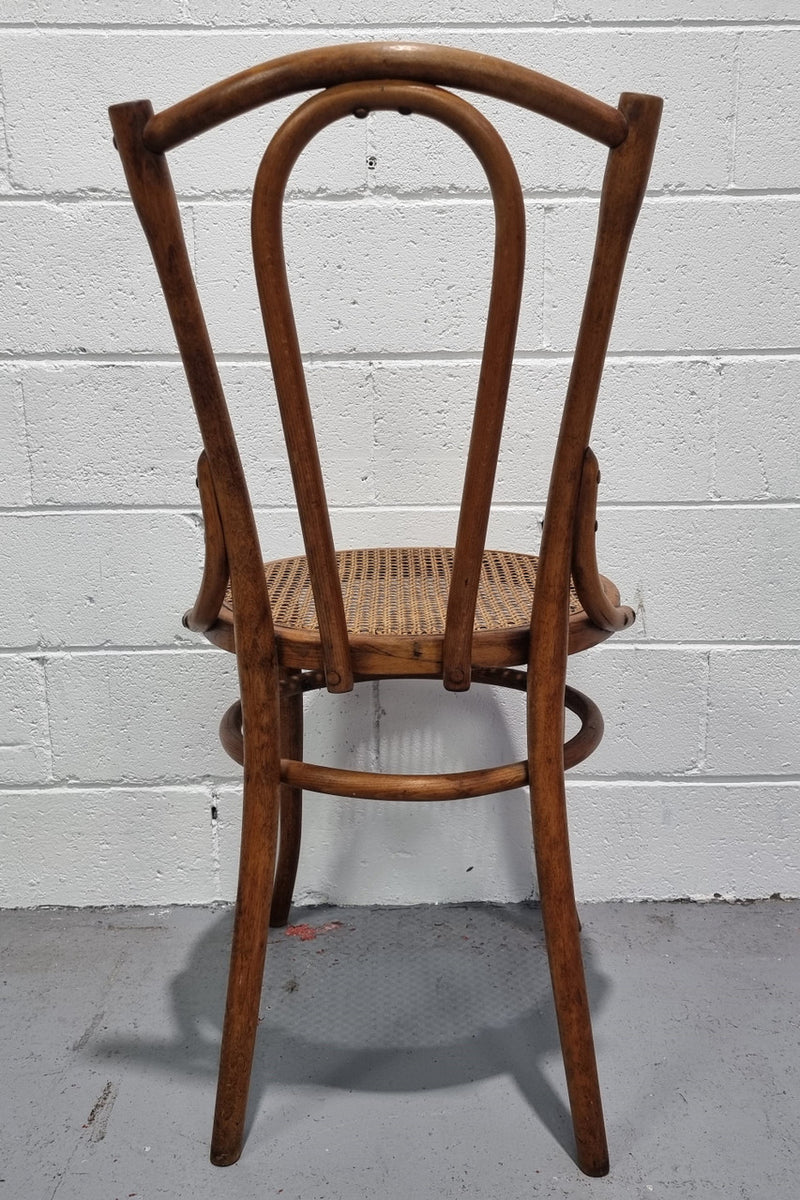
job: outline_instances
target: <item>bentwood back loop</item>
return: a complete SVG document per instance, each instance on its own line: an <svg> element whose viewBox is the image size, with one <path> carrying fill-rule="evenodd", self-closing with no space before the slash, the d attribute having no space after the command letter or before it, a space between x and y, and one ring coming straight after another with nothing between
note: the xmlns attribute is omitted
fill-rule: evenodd
<svg viewBox="0 0 800 1200"><path fill-rule="evenodd" d="M203 445L197 475L205 529L205 567L195 603L183 621L237 658L240 694L221 721L222 744L244 768L244 805L239 884L212 1147L215 1164L233 1163L241 1152L268 926L287 923L300 846L302 790L385 800L450 800L531 786L534 845L546 939L580 1168L591 1175L606 1173L608 1161L570 862L563 772L589 755L602 738L603 721L594 702L565 684L568 655L591 647L634 621L614 585L598 572L595 548L598 463L590 447L591 427L622 274L649 173L661 111L657 97L624 93L615 107L527 68L473 52L402 42L376 42L299 52L246 70L156 114L147 100L113 106L109 112L130 191L153 254L195 407ZM288 174L307 144L328 125L379 110L421 114L452 129L478 157L491 189L495 228L489 307L455 545L337 548L332 531L283 251L283 204ZM539 554L508 552L485 546L523 285L526 215L518 175L502 138L476 107L448 88L500 99L569 127L608 148L595 247L553 466ZM274 134L256 171L251 214L254 270L303 538L304 553L264 563L247 485L184 239L166 156L173 147L241 114L286 96L311 92ZM438 775L391 775L329 767L303 761L303 693L315 688L344 693L362 680L436 677L452 692L480 682L528 693L528 755L521 762ZM580 717L580 731L565 743L565 707Z"/></svg>

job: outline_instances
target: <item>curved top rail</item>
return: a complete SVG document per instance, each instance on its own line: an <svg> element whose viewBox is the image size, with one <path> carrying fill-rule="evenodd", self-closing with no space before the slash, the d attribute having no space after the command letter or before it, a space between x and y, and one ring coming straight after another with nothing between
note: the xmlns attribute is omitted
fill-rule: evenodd
<svg viewBox="0 0 800 1200"><path fill-rule="evenodd" d="M347 82L393 78L466 89L508 101L552 119L612 148L625 141L628 121L620 110L538 72L487 55L455 48L408 42L373 42L324 47L284 56L233 75L150 117L142 137L149 151L160 154L223 122L256 107L288 95Z"/></svg>

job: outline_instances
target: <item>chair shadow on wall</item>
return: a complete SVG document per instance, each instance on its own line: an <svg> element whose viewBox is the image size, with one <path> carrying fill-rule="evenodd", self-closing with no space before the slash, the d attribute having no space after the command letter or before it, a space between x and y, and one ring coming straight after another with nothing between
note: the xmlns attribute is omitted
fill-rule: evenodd
<svg viewBox="0 0 800 1200"><path fill-rule="evenodd" d="M299 912L299 918L319 928L334 917L344 922L306 942L281 930L271 930L249 1109L248 1131L275 1086L383 1093L413 1093L466 1085L509 1074L538 1120L568 1153L574 1154L571 1120L565 1100L551 1083L544 1065L559 1050L539 909L528 902L509 905L484 903L420 908L397 920L397 910L371 911L365 933L357 910L338 910L325 906ZM125 1057L128 1061L211 1084L216 1077L233 913L228 909L213 920L170 983L171 1037L157 1040L119 1035L94 1041L94 1055ZM386 748L392 759L415 752L441 756L441 746L421 739L429 705L441 705L440 685L410 711L389 702ZM497 829L497 858L513 871L533 872L529 817L519 804L501 817ZM491 691L482 689L471 702L476 723L485 731L491 727L498 760L513 747L505 712ZM366 751L372 717L366 705L353 718L344 706L335 705L330 744L348 743L357 755ZM325 865L325 871L344 879L366 851L357 816ZM596 1013L609 992L608 980L595 966L591 941L584 936L584 954L591 1005ZM274 1129L298 1119L300 1110L284 1101L270 1114ZM428 804L412 813L422 839L430 834L433 812ZM527 838L520 835L522 816L527 822ZM400 813L394 807L385 819L395 821ZM372 871L381 868L370 848Z"/></svg>

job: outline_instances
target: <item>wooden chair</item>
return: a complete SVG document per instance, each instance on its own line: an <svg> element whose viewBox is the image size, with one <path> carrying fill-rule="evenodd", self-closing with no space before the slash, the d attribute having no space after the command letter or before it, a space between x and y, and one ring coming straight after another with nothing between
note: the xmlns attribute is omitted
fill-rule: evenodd
<svg viewBox="0 0 800 1200"><path fill-rule="evenodd" d="M156 114L147 100L112 106L109 114L131 193L154 257L193 398L203 442L197 474L205 526L205 569L196 602L183 621L217 645L236 654L241 696L221 721L222 744L243 767L244 805L239 881L211 1158L222 1166L240 1157L269 923L286 923L298 860L302 788L341 796L447 801L531 785L534 842L543 920L580 1168L592 1176L609 1170L570 863L564 771L588 756L602 737L602 717L591 700L565 685L567 656L600 642L635 619L611 582L598 574L594 543L598 464L589 446L591 424L624 263L648 178L662 105L659 98L625 92L615 108L533 71L476 53L428 45L378 42L304 51L251 68ZM283 259L281 220L285 180L302 149L320 130L337 120L385 109L423 114L451 128L471 147L488 175L495 212L495 250L487 328L455 547L335 550ZM442 87L463 89L506 100L581 132L609 148L592 266L555 455L539 557L484 548L522 287L525 223L522 193L509 153L494 128L472 105ZM253 511L187 252L165 154L178 144L254 107L288 95L317 89L275 133L258 170L252 202L253 251L259 295L305 544L305 555L263 564ZM391 677L438 678L449 690L465 690L475 681L528 691L528 759L518 763L443 775L386 775L307 764L302 757L302 698L309 688L347 693L357 682ZM581 728L565 745L565 706L580 716Z"/></svg>

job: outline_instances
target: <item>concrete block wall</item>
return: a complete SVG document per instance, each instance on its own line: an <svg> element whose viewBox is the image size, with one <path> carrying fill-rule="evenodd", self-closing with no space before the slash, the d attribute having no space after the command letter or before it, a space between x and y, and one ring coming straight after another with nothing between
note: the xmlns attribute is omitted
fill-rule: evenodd
<svg viewBox="0 0 800 1200"><path fill-rule="evenodd" d="M202 539L193 474L199 442L154 271L124 186L105 114L109 103L148 95L157 109L233 71L306 46L393 37L458 45L514 59L614 102L623 89L664 95L663 131L624 286L593 439L602 467L601 563L639 613L635 629L572 663L572 679L602 705L607 739L569 786L577 887L582 899L799 894L800 760L798 753L798 394L800 390L800 84L800 16L789 0L653 0L507 0L491 7L473 0L410 4L402 14L382 0L321 0L275 5L197 0L121 4L116 0L7 0L0 11L0 415L4 446L0 517L5 592L0 669L1 904L196 903L234 895L239 811L238 770L219 748L215 725L236 692L234 663L180 627L200 575ZM484 312L492 213L479 168L449 134L419 119L382 114L327 130L295 169L287 214L287 242L337 537L351 544L451 541ZM538 545L547 474L595 220L603 152L569 133L479 99L517 157L529 219L528 277L491 536L494 545L530 551ZM448 806L392 807L309 797L298 899L369 903L523 898L534 889L527 799L522 793ZM252 482L266 557L294 552L299 544L248 259L249 192L263 145L292 105L287 101L176 151L172 162L187 233ZM308 700L308 753L317 760L422 771L522 756L521 698L477 689L462 697L396 682Z"/></svg>

